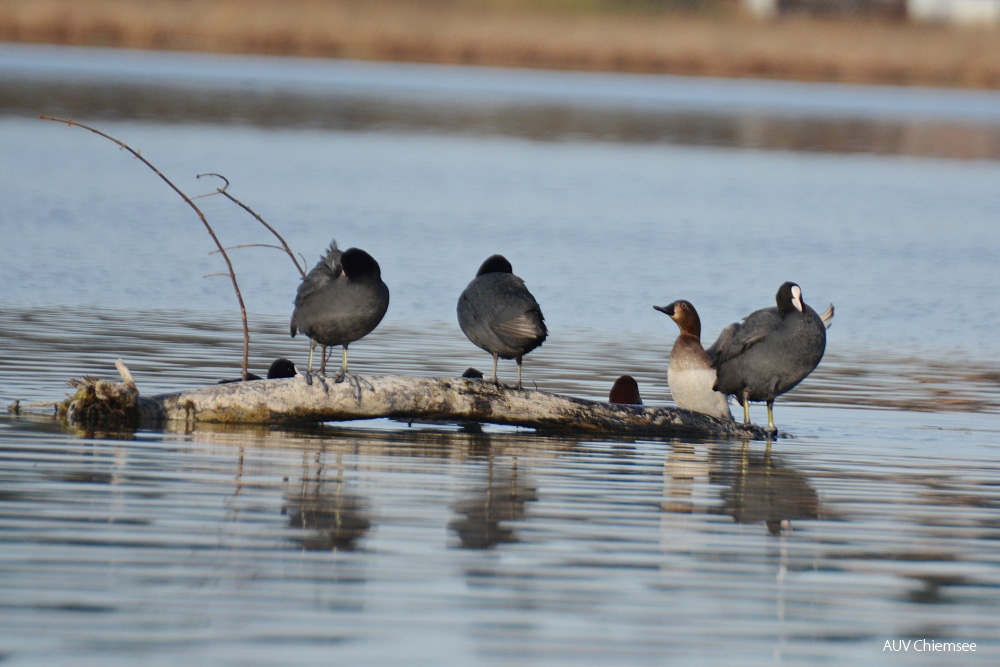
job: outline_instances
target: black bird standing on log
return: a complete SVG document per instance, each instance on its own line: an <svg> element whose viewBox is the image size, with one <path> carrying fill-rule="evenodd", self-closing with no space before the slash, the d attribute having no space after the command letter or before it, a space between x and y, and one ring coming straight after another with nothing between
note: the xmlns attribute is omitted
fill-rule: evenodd
<svg viewBox="0 0 1000 667"><path fill-rule="evenodd" d="M776 397L792 389L815 369L824 355L826 340L826 325L822 317L803 301L801 288L797 284L787 281L779 289L776 295L777 306L758 310L752 313L737 325L731 325L712 348L716 348L713 363L717 370L717 380L713 389L728 395L735 395L744 407L744 423L749 423L749 401L766 401L768 416L768 430L776 431L773 420L773 404Z"/></svg>
<svg viewBox="0 0 1000 667"><path fill-rule="evenodd" d="M382 280L379 264L369 253L355 247L340 252L334 240L326 254L302 280L296 294L290 328L292 338L300 331L310 338L310 349L308 371L312 371L313 353L318 342L322 347L320 374L325 374L328 346L341 345L343 349L341 375L346 374L348 345L373 331L385 316L389 302L389 290Z"/></svg>
<svg viewBox="0 0 1000 667"><path fill-rule="evenodd" d="M493 255L484 261L475 277L465 289L458 300L457 311L460 327L470 341L493 356L493 369L492 382L497 385L497 358L516 359L518 374L517 388L522 389L522 357L543 343L548 334L539 305L520 277L514 275L509 261L501 255Z"/></svg>

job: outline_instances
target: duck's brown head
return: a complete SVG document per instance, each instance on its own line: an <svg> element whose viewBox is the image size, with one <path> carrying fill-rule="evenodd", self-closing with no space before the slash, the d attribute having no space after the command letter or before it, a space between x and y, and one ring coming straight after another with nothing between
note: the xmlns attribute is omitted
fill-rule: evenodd
<svg viewBox="0 0 1000 667"><path fill-rule="evenodd" d="M640 395L638 385L635 379L629 375L621 375L615 382L610 392L609 399L610 403L637 405L642 405L642 401Z"/></svg>
<svg viewBox="0 0 1000 667"><path fill-rule="evenodd" d="M655 309L669 316L678 326L682 334L694 337L700 339L701 327L700 318L695 308L689 301L683 300L678 300L666 306L654 306Z"/></svg>

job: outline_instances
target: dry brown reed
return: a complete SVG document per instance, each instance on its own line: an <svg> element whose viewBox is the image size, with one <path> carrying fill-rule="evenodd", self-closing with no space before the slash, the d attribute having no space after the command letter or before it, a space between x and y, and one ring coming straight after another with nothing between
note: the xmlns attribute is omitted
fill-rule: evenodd
<svg viewBox="0 0 1000 667"><path fill-rule="evenodd" d="M983 88L1000 88L1000 27L968 28L861 20L791 17L769 22L757 22L733 10L696 13L611 12L577 7L567 0L546 11L538 0L500 2L479 0L146 0L0 0L0 40L156 49L265 54L612 71Z"/></svg>

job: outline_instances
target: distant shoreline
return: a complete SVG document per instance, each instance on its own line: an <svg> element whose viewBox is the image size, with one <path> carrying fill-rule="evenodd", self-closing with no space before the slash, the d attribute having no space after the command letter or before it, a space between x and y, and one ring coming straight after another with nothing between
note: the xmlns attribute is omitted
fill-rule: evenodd
<svg viewBox="0 0 1000 667"><path fill-rule="evenodd" d="M682 14L621 12L541 11L531 4L390 0L287 0L279 4L262 0L206 0L196 3L155 0L4 0L0 21L1 41L246 54L261 54L518 67L854 83L1000 89L1000 26L969 28L878 21L793 17L763 23L731 13L713 17Z"/></svg>

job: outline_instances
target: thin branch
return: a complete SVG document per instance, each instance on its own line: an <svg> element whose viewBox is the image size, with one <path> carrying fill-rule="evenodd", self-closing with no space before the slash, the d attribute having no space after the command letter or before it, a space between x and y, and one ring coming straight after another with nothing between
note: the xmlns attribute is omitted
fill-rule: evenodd
<svg viewBox="0 0 1000 667"><path fill-rule="evenodd" d="M236 249L241 249L257 247L268 248L285 251L285 249L281 246L270 244L254 243L252 244L242 244L226 247L227 252L228 251ZM210 255L219 253L219 250L214 250L207 253Z"/></svg>
<svg viewBox="0 0 1000 667"><path fill-rule="evenodd" d="M222 255L228 268L229 274L240 308L242 321L244 344L243 348L242 371L244 379L248 374L249 344L249 329L246 308L236 277L235 271L231 261L223 246L203 213L191 199L157 168L138 151L121 141L101 131L87 125L71 120L52 117L42 114L40 119L62 123L71 127L75 126L87 130L112 142L131 153L157 175L193 209L203 224Z"/></svg>
<svg viewBox="0 0 1000 667"><path fill-rule="evenodd" d="M277 238L285 252L286 252L303 278L306 274L302 265L300 265L294 254L283 237L269 224L258 214L251 208L240 200L229 194L227 190L230 184L229 180L220 174L216 173L205 173L201 174L197 174L196 177L211 176L217 177L223 180L225 184L222 188L217 189L217 192L242 208L250 214Z"/></svg>

